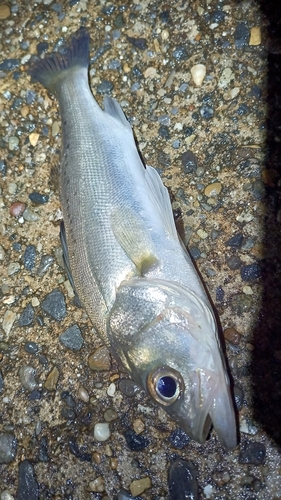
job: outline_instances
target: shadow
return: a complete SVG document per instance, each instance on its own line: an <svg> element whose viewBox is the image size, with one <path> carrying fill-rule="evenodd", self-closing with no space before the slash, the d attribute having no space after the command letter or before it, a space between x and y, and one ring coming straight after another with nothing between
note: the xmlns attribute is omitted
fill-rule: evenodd
<svg viewBox="0 0 281 500"><path fill-rule="evenodd" d="M267 96L268 113L267 118L267 135L265 173L270 181L266 183L266 191L265 202L267 209L264 224L264 243L265 253L263 277L263 290L262 303L254 333L254 348L252 362L252 377L254 404L254 418L277 445L281 446L281 202L280 176L281 164L281 2L274 0L259 0L262 14L266 16L268 23L266 44L268 71Z"/></svg>

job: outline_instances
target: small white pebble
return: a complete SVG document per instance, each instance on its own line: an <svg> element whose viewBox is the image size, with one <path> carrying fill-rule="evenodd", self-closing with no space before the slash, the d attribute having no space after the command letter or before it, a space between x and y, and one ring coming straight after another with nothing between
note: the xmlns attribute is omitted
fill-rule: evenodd
<svg viewBox="0 0 281 500"><path fill-rule="evenodd" d="M108 423L96 423L94 429L94 439L98 441L106 441L110 436L111 435Z"/></svg>
<svg viewBox="0 0 281 500"><path fill-rule="evenodd" d="M85 388L81 386L80 388L79 386L78 393L78 398L82 401L87 402L85 403L89 402L89 394Z"/></svg>
<svg viewBox="0 0 281 500"><path fill-rule="evenodd" d="M168 39L169 37L169 31L164 29L163 31L162 29L161 36L162 40L164 41Z"/></svg>
<svg viewBox="0 0 281 500"><path fill-rule="evenodd" d="M206 66L202 64L197 64L192 67L190 71L191 71L191 75L194 82L196 86L201 86L206 75Z"/></svg>
<svg viewBox="0 0 281 500"><path fill-rule="evenodd" d="M116 391L116 385L112 382L109 386L107 390L107 392L108 396L113 397Z"/></svg>
<svg viewBox="0 0 281 500"><path fill-rule="evenodd" d="M38 307L40 304L40 303L37 297L33 297L31 301L32 306L34 307Z"/></svg>
<svg viewBox="0 0 281 500"><path fill-rule="evenodd" d="M8 184L8 193L11 194L16 194L17 190L17 184L13 182L12 182Z"/></svg>
<svg viewBox="0 0 281 500"><path fill-rule="evenodd" d="M212 485L209 484L205 486L203 490L204 494L206 498L207 499L211 499L213 496L213 489Z"/></svg>
<svg viewBox="0 0 281 500"><path fill-rule="evenodd" d="M249 285L245 285L243 288L243 293L247 295L251 295L253 294L253 290L252 289Z"/></svg>
<svg viewBox="0 0 281 500"><path fill-rule="evenodd" d="M60 125L59 122L55 121L54 123L53 121L52 128L52 137L54 137L58 134L60 129Z"/></svg>
<svg viewBox="0 0 281 500"><path fill-rule="evenodd" d="M32 146L35 147L39 139L40 135L39 133L33 132L29 135L29 141Z"/></svg>
<svg viewBox="0 0 281 500"><path fill-rule="evenodd" d="M4 315L2 326L2 328L8 337L14 322L16 318L16 313L13 312L9 310L7 310Z"/></svg>
<svg viewBox="0 0 281 500"><path fill-rule="evenodd" d="M4 260L5 256L5 252L4 248L0 245L0 260Z"/></svg>

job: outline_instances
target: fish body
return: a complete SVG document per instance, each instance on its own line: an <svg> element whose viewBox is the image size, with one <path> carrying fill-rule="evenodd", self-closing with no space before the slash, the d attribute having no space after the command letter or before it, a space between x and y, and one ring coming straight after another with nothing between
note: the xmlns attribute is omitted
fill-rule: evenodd
<svg viewBox="0 0 281 500"><path fill-rule="evenodd" d="M223 445L230 449L236 445L236 425L228 377L217 333L217 327L213 312L205 291L188 254L177 234L168 193L155 169L143 165L136 147L131 127L118 103L110 97L105 97L103 111L91 93L88 82L89 35L83 27L71 37L63 54L51 54L31 67L30 74L56 95L59 103L62 125L62 145L60 192L69 263L76 291L98 334L114 355L133 378L190 436L200 442L205 442L212 423Z"/></svg>

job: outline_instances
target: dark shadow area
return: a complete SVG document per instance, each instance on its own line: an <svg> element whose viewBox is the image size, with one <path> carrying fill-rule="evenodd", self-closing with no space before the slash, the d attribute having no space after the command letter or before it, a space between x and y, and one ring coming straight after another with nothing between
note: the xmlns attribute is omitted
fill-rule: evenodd
<svg viewBox="0 0 281 500"><path fill-rule="evenodd" d="M281 2L277 0L259 0L261 11L266 17L268 23L266 44L268 63L267 103L268 107L267 122L267 135L265 173L271 177L272 182L267 184L266 201L267 211L264 222L265 226L264 245L265 250L262 304L254 333L254 347L252 363L252 374L254 405L254 416L264 430L281 447L281 187L280 183L281 163Z"/></svg>

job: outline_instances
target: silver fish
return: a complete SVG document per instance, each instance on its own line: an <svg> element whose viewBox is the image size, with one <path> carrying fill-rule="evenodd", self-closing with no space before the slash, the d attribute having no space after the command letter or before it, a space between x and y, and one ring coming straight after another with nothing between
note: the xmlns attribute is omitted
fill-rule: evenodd
<svg viewBox="0 0 281 500"><path fill-rule="evenodd" d="M61 163L60 192L70 267L76 290L99 336L131 376L191 437L201 443L206 440L212 423L224 448L231 449L236 445L236 424L228 378L217 332L217 327L212 308L191 260L176 231L169 196L156 170L149 166L144 167L137 150L131 127L119 105L113 98L105 97L103 111L91 93L88 82L89 48L89 36L86 29L80 28L70 39L63 52L52 54L34 64L29 71L32 77L54 93L59 102L62 125L62 137L63 149Z"/></svg>

